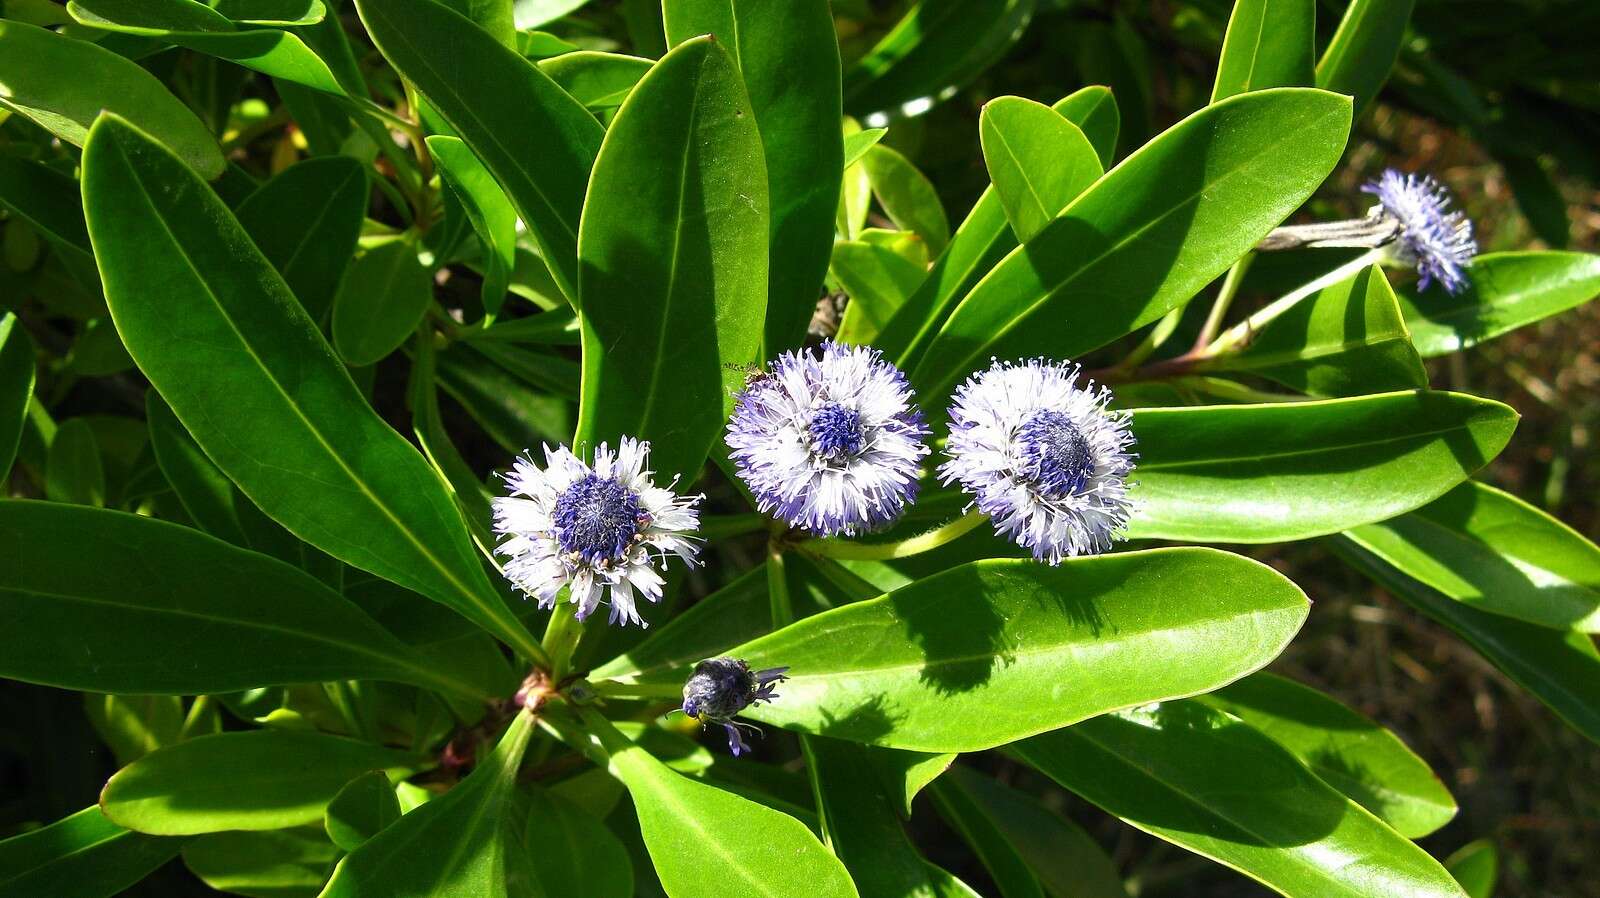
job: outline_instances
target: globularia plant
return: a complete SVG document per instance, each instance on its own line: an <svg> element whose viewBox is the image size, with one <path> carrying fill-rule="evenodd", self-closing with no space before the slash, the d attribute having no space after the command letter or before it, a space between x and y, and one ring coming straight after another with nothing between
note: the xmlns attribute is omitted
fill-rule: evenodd
<svg viewBox="0 0 1600 898"><path fill-rule="evenodd" d="M112 896L175 859L212 888L240 895L889 898L974 895L905 824L922 789L1006 898L1129 895L1102 848L998 769L1030 770L1134 826L1294 897L1481 895L1413 842L1448 822L1455 802L1398 737L1314 689L1262 672L1308 619L1307 594L1272 567L1216 546L1318 539L1428 617L1441 621L1590 738L1600 738L1599 550L1540 510L1470 478L1512 440L1518 414L1495 400L1429 389L1422 359L1466 348L1600 293L1600 259L1572 252L1477 253L1471 225L1433 176L1389 170L1348 222L1306 202L1340 166L1352 128L1400 53L1412 4L1355 0L1318 53L1311 0L1236 2L1207 104L1150 138L1119 128L1121 95L1090 85L1049 106L1014 96L988 101L973 136L991 183L953 234L931 183L883 138L973 80L1026 31L1033 0L923 2L862 45L823 0L354 0L5 2L0 44L0 195L8 269L0 341L0 677L81 693L118 765L95 804L0 842L0 896ZM45 751L78 751L36 728L11 737ZM1102 35L1126 50L1126 20Z"/></svg>

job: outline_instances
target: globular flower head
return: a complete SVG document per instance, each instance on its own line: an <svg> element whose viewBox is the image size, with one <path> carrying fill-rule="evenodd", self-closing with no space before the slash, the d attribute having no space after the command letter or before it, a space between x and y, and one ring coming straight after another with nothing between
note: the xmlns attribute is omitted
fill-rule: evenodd
<svg viewBox="0 0 1600 898"><path fill-rule="evenodd" d="M647 468L650 444L624 437L615 453L604 443L597 448L591 468L565 447L544 447L546 465L541 470L530 457L519 457L506 480L510 495L494 499L495 532L505 537L495 551L509 559L503 568L507 577L546 608L553 607L564 586L580 620L586 618L604 600L610 600L610 623L647 625L637 612L638 597L658 602L664 582L659 572L670 553L694 565L699 545L691 534L698 529L697 497L679 497L668 489L656 487Z"/></svg>
<svg viewBox="0 0 1600 898"><path fill-rule="evenodd" d="M1385 212L1400 223L1400 233L1396 247L1402 263L1415 266L1420 276L1419 287L1424 290L1436 279L1450 294L1458 293L1467 286L1464 270L1478 250L1470 220L1459 210L1451 211L1452 197L1448 190L1429 175L1405 174L1389 168L1376 180L1364 185L1361 189L1376 196Z"/></svg>
<svg viewBox="0 0 1600 898"><path fill-rule="evenodd" d="M745 661L732 658L714 658L698 663L683 688L683 713L704 723L709 722L721 724L727 733L730 750L736 757L747 750L738 727L749 725L735 723L732 718L751 704L772 700L778 697L774 690L776 684L785 680L788 666L753 671Z"/></svg>
<svg viewBox="0 0 1600 898"><path fill-rule="evenodd" d="M1108 411L1109 391L1090 382L1080 387L1078 366L1035 359L1017 364L997 362L972 377L954 393L946 452L950 458L939 468L943 483L958 482L971 495L978 510L990 517L997 531L1032 551L1034 558L1056 565L1064 557L1105 552L1122 533L1131 513L1126 480L1134 465L1128 415Z"/></svg>
<svg viewBox="0 0 1600 898"><path fill-rule="evenodd" d="M928 432L904 375L872 348L825 342L818 350L783 353L767 373L754 376L739 397L725 436L739 475L756 499L761 510L823 537L871 530L896 519L916 496L919 462L929 451L924 442Z"/></svg>

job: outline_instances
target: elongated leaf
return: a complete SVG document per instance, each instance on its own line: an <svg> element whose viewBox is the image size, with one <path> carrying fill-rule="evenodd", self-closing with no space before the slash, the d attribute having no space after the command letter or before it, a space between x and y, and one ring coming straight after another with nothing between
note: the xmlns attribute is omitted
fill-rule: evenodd
<svg viewBox="0 0 1600 898"><path fill-rule="evenodd" d="M231 482L210 461L188 435L169 407L156 391L152 390L146 394L147 419L151 433L151 445L162 473L190 518L199 529L237 546L251 548L250 541L244 530L239 509L240 503L248 502Z"/></svg>
<svg viewBox="0 0 1600 898"><path fill-rule="evenodd" d="M1600 656L1590 635L1573 630L1559 631L1479 610L1454 600L1392 566L1351 539L1342 536L1331 542L1341 556L1415 609L1452 630L1510 678L1530 692L1576 730L1593 741L1600 742Z"/></svg>
<svg viewBox="0 0 1600 898"><path fill-rule="evenodd" d="M1077 825L1048 808L1032 796L1013 789L959 764L939 784L945 797L960 795L966 803L955 810L970 827L987 826L994 832L990 845L1011 849L1030 869L1053 898L1128 898L1116 866L1094 840Z"/></svg>
<svg viewBox="0 0 1600 898"><path fill-rule="evenodd" d="M1095 148L1103 169L1109 169L1112 164L1120 129L1120 112L1110 88L1102 85L1089 85L1058 101L1052 108L1078 126Z"/></svg>
<svg viewBox="0 0 1600 898"><path fill-rule="evenodd" d="M903 155L889 147L879 144L868 149L861 161L870 181L872 192L889 217L900 229L915 233L927 244L930 255L938 256L949 242L950 232L948 220L937 192L929 180Z"/></svg>
<svg viewBox="0 0 1600 898"><path fill-rule="evenodd" d="M348 364L358 367L374 364L396 350L416 329L432 299L433 282L429 271L418 259L416 246L409 239L393 239L370 248L352 264L342 283L333 307L332 332L334 345Z"/></svg>
<svg viewBox="0 0 1600 898"><path fill-rule="evenodd" d="M1081 130L1061 114L1044 105L1017 97L1002 97L986 104L980 116L980 131L985 161L1015 237L1023 243L1038 234L1061 210L1104 173L1095 150Z"/></svg>
<svg viewBox="0 0 1600 898"><path fill-rule="evenodd" d="M273 685L343 679L388 679L477 696L494 694L436 672L364 614L311 577L274 559L242 550L191 529L136 515L51 503L0 500L0 547L9 561L0 572L0 617L9 632L32 634L0 655L0 676L66 688L108 693L206 694Z"/></svg>
<svg viewBox="0 0 1600 898"><path fill-rule="evenodd" d="M1312 895L1328 898L1404 895L1416 898L1463 898L1457 885L1436 860L1314 776L1284 749L1240 720L1190 701L1100 717L1017 744L1011 751L1044 774L1139 829L1227 865L1285 895Z"/></svg>
<svg viewBox="0 0 1600 898"><path fill-rule="evenodd" d="M183 840L155 837L130 831L109 821L98 807L89 807L50 825L0 842L0 895L4 898L32 898L70 895L79 898L111 898L176 856Z"/></svg>
<svg viewBox="0 0 1600 898"><path fill-rule="evenodd" d="M111 820L127 828L156 835L187 835L228 830L271 830L322 820L325 807L349 780L372 769L398 771L416 767L417 759L406 753L365 742L317 733L272 729L218 734L191 739L153 752L113 775L101 793L100 806Z"/></svg>
<svg viewBox="0 0 1600 898"><path fill-rule="evenodd" d="M79 417L62 422L49 448L46 475L46 495L52 502L67 503L98 507L105 505L107 492L105 468L93 428L86 419Z"/></svg>
<svg viewBox="0 0 1600 898"><path fill-rule="evenodd" d="M497 314L502 306L515 266L516 232L517 214L492 176L459 139L442 136L429 136L427 144L447 181L460 198L483 249L484 279L481 296L486 314Z"/></svg>
<svg viewBox="0 0 1600 898"><path fill-rule="evenodd" d="M560 87L592 111L603 111L617 108L654 62L642 57L596 51L579 51L560 55L538 61L538 67L555 81Z"/></svg>
<svg viewBox="0 0 1600 898"><path fill-rule="evenodd" d="M358 0L356 7L373 41L399 72L416 86L497 179L532 233L564 296L577 296L577 249L579 220L590 173L605 130L581 104L533 64L454 11L431 0Z"/></svg>
<svg viewBox="0 0 1600 898"><path fill-rule="evenodd" d="M916 235L907 232L866 229L858 241L842 241L835 244L829 272L849 296L850 301L835 337L841 343L869 343L928 274L926 245Z"/></svg>
<svg viewBox="0 0 1600 898"><path fill-rule="evenodd" d="M1464 846L1449 857L1446 862L1447 869L1471 898L1492 898L1498 875L1498 853L1494 842L1489 839L1479 839Z"/></svg>
<svg viewBox="0 0 1600 898"><path fill-rule="evenodd" d="M627 434L653 442L652 466L664 475L694 481L742 383L742 367L757 360L766 299L768 214L761 140L736 69L719 42L705 37L679 44L644 77L618 112L596 162L585 205L579 243L584 379L577 444L592 446Z"/></svg>
<svg viewBox="0 0 1600 898"><path fill-rule="evenodd" d="M281 172L248 196L235 211L241 224L315 322L323 322L337 292L340 280L354 252L368 201L369 186L363 165L348 157L330 156L298 163Z"/></svg>
<svg viewBox="0 0 1600 898"><path fill-rule="evenodd" d="M324 826L329 838L340 848L348 852L356 850L379 832L399 819L401 811L394 787L386 774L379 770L361 774L340 788L328 803L324 813Z"/></svg>
<svg viewBox="0 0 1600 898"><path fill-rule="evenodd" d="M81 198L77 183L73 178L47 166L17 158L3 157L0 161L0 205L25 221L35 230L52 241L55 246L86 261L90 260L91 249L83 218Z"/></svg>
<svg viewBox="0 0 1600 898"><path fill-rule="evenodd" d="M713 34L731 55L742 76L763 146L771 210L764 356L800 345L820 294L834 236L833 220L840 193L844 149L837 124L842 114L840 60L833 18L827 0L790 0L780 3L750 0L665 0L663 7L666 36L674 46L701 34Z"/></svg>
<svg viewBox="0 0 1600 898"><path fill-rule="evenodd" d="M531 861L532 872L549 898L608 898L633 894L634 874L627 850L604 823L579 808L571 801L552 791L534 788L523 791L528 804L521 850Z"/></svg>
<svg viewBox="0 0 1600 898"><path fill-rule="evenodd" d="M97 734L111 749L113 755L119 765L126 765L161 747L175 743L180 739L185 715L182 697L167 695L138 695L126 696L87 694L84 698L85 711Z"/></svg>
<svg viewBox="0 0 1600 898"><path fill-rule="evenodd" d="M35 353L31 339L17 317L10 312L0 316L0 482L3 482L13 463L26 419L28 405L34 388L36 372Z"/></svg>
<svg viewBox="0 0 1600 898"><path fill-rule="evenodd" d="M515 17L513 0L444 0L445 5L451 7L465 16L505 45L514 49L518 47L518 28Z"/></svg>
<svg viewBox="0 0 1600 898"><path fill-rule="evenodd" d="M1235 0L1222 49L1211 99L1216 102L1238 93L1276 87L1312 86L1314 82L1313 62L1315 47L1315 0Z"/></svg>
<svg viewBox="0 0 1600 898"><path fill-rule="evenodd" d="M843 162L846 167L854 164L860 160L871 147L876 145L887 133L887 128L874 128L857 131L844 136L844 151Z"/></svg>
<svg viewBox="0 0 1600 898"><path fill-rule="evenodd" d="M1416 348L1425 357L1443 355L1479 344L1515 329L1582 304L1600 294L1600 255L1568 252L1489 253L1475 258L1469 271L1469 288L1456 296L1439 289L1420 294L1412 287L1402 288L1399 299Z"/></svg>
<svg viewBox="0 0 1600 898"><path fill-rule="evenodd" d="M162 142L209 181L221 174L225 164L216 140L204 124L151 74L129 60L89 42L76 40L16 21L0 21L0 105L20 112L65 141L82 147L95 118L104 110L123 115Z"/></svg>
<svg viewBox="0 0 1600 898"><path fill-rule="evenodd" d="M787 728L891 747L923 751L976 751L1117 709L1212 689L1254 670L1273 658L1304 621L1308 603L1298 588L1272 570L1247 559L1210 549L1168 549L1071 560L1055 568L1013 558L979 561L929 577L884 596L819 614L728 652L756 667L790 666L781 701L746 710L747 716ZM1189 584L1180 596L1171 594L1170 582Z"/></svg>
<svg viewBox="0 0 1600 898"><path fill-rule="evenodd" d="M493 752L465 780L440 797L404 815L340 861L331 880L321 894L323 898L378 896L382 898L424 898L436 895L466 895L497 898L520 893L511 891L512 876L525 883L527 874L518 870L517 845L511 831L515 777L532 733L533 719L519 712Z"/></svg>
<svg viewBox="0 0 1600 898"><path fill-rule="evenodd" d="M1225 357L1201 369L1256 373L1305 393L1322 396L1346 396L1428 386L1421 358L1413 347L1394 293L1376 264L1345 281L1326 288L1296 304L1268 324L1238 355Z"/></svg>
<svg viewBox="0 0 1600 898"><path fill-rule="evenodd" d="M311 898L321 889L339 855L339 849L314 827L302 826L288 829L265 831L237 831L206 834L189 841L184 847L182 858L188 869L205 884L219 891L258 898Z"/></svg>
<svg viewBox="0 0 1600 898"><path fill-rule="evenodd" d="M1316 87L1354 96L1356 110L1360 112L1375 98L1394 65L1403 42L1407 24L1415 4L1414 0L1352 0L1346 8L1337 30L1318 63L1316 70Z"/></svg>
<svg viewBox="0 0 1600 898"><path fill-rule="evenodd" d="M1405 836L1416 840L1437 830L1453 818L1457 804L1423 760L1412 753L1396 735L1317 690L1265 672L1258 672L1218 691L1198 697L1196 701L1238 717L1299 758L1317 777L1358 803Z"/></svg>
<svg viewBox="0 0 1600 898"><path fill-rule="evenodd" d="M128 350L206 453L262 510L301 538L336 557L442 602L533 657L539 654L525 628L510 613L489 583L456 507L423 458L371 410L297 301L216 196L175 158L122 120L107 116L98 123L84 157L85 207L113 318ZM155 277L165 286L158 294L147 289Z"/></svg>
<svg viewBox="0 0 1600 898"><path fill-rule="evenodd" d="M1463 481L1506 446L1519 417L1506 405L1461 394L1419 391L1300 403L1134 410L1134 428L1140 456L1131 493L1136 509L1128 529L1131 537L1230 542L1269 542L1321 535L1394 516L1426 504Z"/></svg>
<svg viewBox="0 0 1600 898"><path fill-rule="evenodd" d="M326 6L321 0L217 0L212 7L235 23L288 26L312 25L321 22L329 12Z"/></svg>
<svg viewBox="0 0 1600 898"><path fill-rule="evenodd" d="M1470 481L1409 514L1351 530L1347 536L1391 565L1449 597L1475 608L1559 630L1600 631L1600 548L1558 520L1511 495L1479 482Z"/></svg>
<svg viewBox="0 0 1600 898"><path fill-rule="evenodd" d="M946 822L959 833L978 857L996 883L1002 898L1046 898L1040 881L1005 835L987 821L966 794L955 788L941 783L935 783L931 793L935 805Z"/></svg>
<svg viewBox="0 0 1600 898"><path fill-rule="evenodd" d="M1348 100L1313 89L1283 88L1240 95L1207 107L1158 136L1089 188L1027 245L1009 254L956 308L915 368L911 379L928 401L936 401L988 357L1077 356L1159 318L1214 279L1310 195L1341 155L1350 124Z"/></svg>

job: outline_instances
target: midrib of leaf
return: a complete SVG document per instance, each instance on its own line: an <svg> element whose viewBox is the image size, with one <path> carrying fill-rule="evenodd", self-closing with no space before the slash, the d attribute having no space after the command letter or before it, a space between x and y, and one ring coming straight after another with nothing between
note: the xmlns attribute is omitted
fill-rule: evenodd
<svg viewBox="0 0 1600 898"><path fill-rule="evenodd" d="M1137 469L1145 471L1166 471L1217 465L1303 457L1424 439L1461 430L1471 430L1470 424L1459 424L1432 430L1410 432L1396 436L1346 443L1326 444L1316 447L1259 454L1228 457L1222 456L1212 456L1184 461L1141 463Z"/></svg>
<svg viewBox="0 0 1600 898"><path fill-rule="evenodd" d="M107 833L87 843L61 854L50 857L43 862L21 870L0 880L0 885L7 885L38 871L59 863L68 859L77 857L110 842L135 834L133 831L118 826L116 831Z"/></svg>
<svg viewBox="0 0 1600 898"><path fill-rule="evenodd" d="M291 252L284 262L281 271L286 277L288 271L294 267L304 249L310 245L312 236L322 226L332 206L331 202L320 205L314 218L301 232ZM351 175L347 175L329 194L330 199L337 196L349 184L353 177L364 177L364 173L359 169L354 169ZM306 300L302 297L298 297L303 305Z"/></svg>
<svg viewBox="0 0 1600 898"><path fill-rule="evenodd" d="M997 138L1006 154L1019 174L1020 179L1027 190L1027 195L1032 198L1037 211L1047 223L1053 218L1046 206L1042 197L1038 192L1032 179L1013 149L1002 128L997 123L994 129Z"/></svg>
<svg viewBox="0 0 1600 898"><path fill-rule="evenodd" d="M1363 0L1353 0L1357 9L1356 15L1346 21L1342 21L1322 60L1322 65L1317 66L1315 74L1318 87L1324 87L1331 76L1332 71L1343 68L1345 61L1354 44L1354 36L1361 31L1365 16L1377 3L1367 3ZM1325 76L1323 69L1324 64L1330 71L1330 75Z"/></svg>
<svg viewBox="0 0 1600 898"><path fill-rule="evenodd" d="M1220 177L1206 182L1198 189L1130 232L1104 251L1083 263L1074 272L1055 284L1046 288L1042 296L1029 302L1024 309L999 326L993 336L979 343L977 349L964 355L958 362L946 366L952 373L939 383L929 394L940 394L967 370L972 361L1030 317L1055 296L1066 290L1081 276L1194 202L1237 176L1255 161L1274 152L1283 144L1295 139L1311 125L1307 124L1298 129L1284 129L1283 136L1266 144L1264 148L1249 156ZM940 336L957 321L962 308L1025 247L1013 251L982 279L952 312L940 332ZM1118 169L1133 163L1158 144L1153 140L1123 160ZM1065 217L1078 203L1093 195L1092 188L1079 195L1057 218ZM1317 122L1330 117L1325 113ZM1042 235L1042 231L1034 236L1035 241Z"/></svg>

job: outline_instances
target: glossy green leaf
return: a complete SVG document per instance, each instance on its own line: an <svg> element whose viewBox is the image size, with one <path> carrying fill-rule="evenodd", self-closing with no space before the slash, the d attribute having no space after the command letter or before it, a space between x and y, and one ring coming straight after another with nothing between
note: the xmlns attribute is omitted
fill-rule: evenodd
<svg viewBox="0 0 1600 898"><path fill-rule="evenodd" d="M536 241L564 296L577 296L577 246L580 214L590 173L605 130L582 104L533 64L454 11L431 0L358 0L356 7L373 41L399 72L415 85L499 182Z"/></svg>
<svg viewBox="0 0 1600 898"><path fill-rule="evenodd" d="M925 243L916 235L908 232L867 229L860 235L862 239L835 243L829 271L851 300L835 337L839 342L863 344L869 343L928 274L927 251Z"/></svg>
<svg viewBox="0 0 1600 898"><path fill-rule="evenodd" d="M1089 85L1058 101L1052 108L1078 126L1095 148L1103 169L1110 169L1113 160L1120 128L1120 112L1111 90L1104 85Z"/></svg>
<svg viewBox="0 0 1600 898"><path fill-rule="evenodd" d="M984 105L979 126L985 163L1014 235L1021 244L1036 236L1061 210L1104 173L1095 149L1077 126L1048 106L1018 97L1001 97Z"/></svg>
<svg viewBox="0 0 1600 898"><path fill-rule="evenodd" d="M766 297L768 216L761 140L736 68L719 42L704 38L680 43L643 78L616 115L597 160L584 209L579 245L584 374L577 444L592 446L630 435L652 442L651 466L663 476L693 481L726 419L746 366L758 359Z"/></svg>
<svg viewBox="0 0 1600 898"><path fill-rule="evenodd" d="M36 376L35 351L31 339L17 317L10 312L0 316L0 482L11 469L24 426Z"/></svg>
<svg viewBox="0 0 1600 898"><path fill-rule="evenodd" d="M514 0L443 0L444 4L459 12L506 46L514 49L518 47L518 29L514 7Z"/></svg>
<svg viewBox="0 0 1600 898"><path fill-rule="evenodd" d="M289 26L311 25L322 21L329 11L322 0L216 0L210 5L222 15L235 22L246 24Z"/></svg>
<svg viewBox="0 0 1600 898"><path fill-rule="evenodd" d="M313 898L326 881L340 851L316 827L303 826L262 832L250 831L218 832L197 837L185 844L182 856L184 863L195 876L213 889L250 898Z"/></svg>
<svg viewBox="0 0 1600 898"><path fill-rule="evenodd" d="M44 827L0 841L0 898L34 898L71 895L75 898L107 898L121 893L178 854L183 840L155 837L130 831L109 821L98 807L92 806Z"/></svg>
<svg viewBox="0 0 1600 898"><path fill-rule="evenodd" d="M1352 0L1347 7L1336 31L1316 67L1316 87L1353 96L1356 110L1361 112L1374 99L1386 80L1397 59L1416 0Z"/></svg>
<svg viewBox="0 0 1600 898"><path fill-rule="evenodd" d="M0 500L0 548L11 562L0 570L0 609L6 629L35 634L0 655L0 676L66 688L109 693L208 694L272 685L342 679L388 679L480 697L494 693L435 671L362 612L310 576L279 561L238 548L185 527L135 515L54 503Z"/></svg>
<svg viewBox="0 0 1600 898"><path fill-rule="evenodd" d="M1235 0L1222 48L1211 100L1215 102L1239 93L1276 87L1310 86L1314 84L1313 60L1315 49L1315 0Z"/></svg>
<svg viewBox="0 0 1600 898"><path fill-rule="evenodd" d="M83 145L91 125L103 109L124 116L160 141L208 180L219 176L226 166L215 138L201 121L158 80L135 63L93 43L73 39L15 21L0 21L0 105L25 115L70 144Z"/></svg>
<svg viewBox="0 0 1600 898"><path fill-rule="evenodd" d="M1346 536L1391 565L1449 597L1478 609L1560 630L1573 629L1591 633L1600 632L1600 548L1557 519L1507 493L1470 480L1431 503L1405 515L1350 530Z"/></svg>
<svg viewBox="0 0 1600 898"><path fill-rule="evenodd" d="M1408 838L1417 839L1436 831L1455 817L1456 803L1424 761L1415 755L1395 734L1317 690L1265 672L1260 672L1194 700L1238 717L1296 756L1319 778L1359 804Z"/></svg>
<svg viewBox="0 0 1600 898"><path fill-rule="evenodd" d="M368 202L369 188L364 166L349 157L329 156L296 163L261 186L238 206L236 213L240 223L261 252L270 261L314 321L323 322L338 291L340 281L354 253Z"/></svg>
<svg viewBox="0 0 1600 898"><path fill-rule="evenodd" d="M847 167L859 161L871 147L876 145L887 133L887 128L873 128L858 131L845 135L843 147L843 164Z"/></svg>
<svg viewBox="0 0 1600 898"><path fill-rule="evenodd" d="M951 808L970 828L986 827L994 834L985 841L996 850L1011 851L1029 867L1047 893L1055 898L1128 898L1115 864L1089 835L1073 822L1048 808L1033 796L1008 787L963 765L957 765L939 782L940 793L947 799L960 797L965 803Z"/></svg>
<svg viewBox="0 0 1600 898"><path fill-rule="evenodd" d="M1152 708L1107 715L1020 743L1011 750L1021 759L1069 789L1139 829L1230 867L1286 895L1361 898L1404 895L1413 898L1462 898L1458 887L1437 861L1313 775L1291 754L1240 720L1192 702L1170 702Z"/></svg>
<svg viewBox="0 0 1600 898"><path fill-rule="evenodd" d="M790 665L782 701L747 709L746 716L787 728L890 747L932 752L982 750L1116 709L1217 688L1273 659L1304 621L1308 605L1302 591L1271 569L1237 555L1188 547L1073 559L1055 568L1016 558L973 562L927 578L879 598L832 609L727 652L757 667ZM1193 584L1180 595L1171 594L1170 582Z"/></svg>
<svg viewBox="0 0 1600 898"><path fill-rule="evenodd" d="M763 146L770 208L765 329L766 357L800 345L820 294L834 238L834 221L843 169L843 143L837 125L842 114L840 60L834 22L827 0L790 0L780 3L754 0L667 0L662 5L668 42L675 46L698 35L711 34L726 48L741 73Z"/></svg>
<svg viewBox="0 0 1600 898"><path fill-rule="evenodd" d="M1530 692L1576 730L1595 742L1600 742L1600 656L1590 635L1576 630L1561 631L1478 610L1465 603L1456 601L1392 566L1351 539L1342 536L1332 542L1341 557L1414 608L1453 631L1519 685Z"/></svg>
<svg viewBox="0 0 1600 898"><path fill-rule="evenodd" d="M422 456L372 411L300 305L216 196L167 152L120 119L108 117L99 121L84 157L86 212L112 315L129 351L209 457L269 516L328 554L446 604L531 656L539 654L524 626L514 619L488 581L459 512ZM156 294L146 287L158 277L166 288Z"/></svg>
<svg viewBox="0 0 1600 898"><path fill-rule="evenodd" d="M589 711L584 717L609 758L609 771L625 784L633 800L643 838L661 884L671 898L724 898L731 894L759 896L766 898L802 894L812 898L857 898L858 893L843 865L806 826L792 817L675 772Z"/></svg>
<svg viewBox="0 0 1600 898"><path fill-rule="evenodd" d="M352 898L365 895L384 898L424 898L438 894L497 898L527 893L512 891L512 881L526 881L516 866L518 847L512 832L516 775L534 728L532 716L518 713L492 754L482 761L466 779L441 796L409 812L339 862L322 898Z"/></svg>
<svg viewBox="0 0 1600 898"><path fill-rule="evenodd" d="M1263 376L1304 393L1320 396L1349 396L1427 386L1427 373L1411 341L1393 290L1376 264L1291 306L1253 337L1242 352L1221 358L1196 370L1242 372Z"/></svg>
<svg viewBox="0 0 1600 898"><path fill-rule="evenodd" d="M85 711L97 734L110 748L118 765L127 765L153 751L180 740L185 714L182 697L170 695L106 695L89 693L84 696Z"/></svg>
<svg viewBox="0 0 1600 898"><path fill-rule="evenodd" d="M1133 427L1140 456L1130 494L1136 509L1127 529L1131 538L1160 538L1207 542L1273 542L1322 535L1394 516L1426 504L1466 479L1507 445L1519 416L1500 403L1456 393L1416 391L1312 402L1134 410Z"/></svg>
<svg viewBox="0 0 1600 898"><path fill-rule="evenodd" d="M603 822L582 810L571 801L552 791L530 787L522 793L528 804L521 850L531 861L531 871L548 897L555 898L608 898L633 895L634 873L626 848Z"/></svg>
<svg viewBox="0 0 1600 898"><path fill-rule="evenodd" d="M1473 841L1454 852L1446 861L1446 867L1470 898L1491 898L1498 878L1498 853L1493 840L1485 838Z"/></svg>
<svg viewBox="0 0 1600 898"><path fill-rule="evenodd" d="M73 418L61 423L49 448L46 472L45 493L52 502L67 503L90 506L104 506L106 501L106 472L94 431L85 418Z"/></svg>
<svg viewBox="0 0 1600 898"><path fill-rule="evenodd" d="M939 399L990 356L1021 357L1043 354L1062 359L1077 356L1159 318L1218 276L1309 196L1341 156L1350 121L1348 100L1324 92L1293 87L1243 94L1204 108L1151 141L1084 192L1036 237L996 266L955 309L914 369L912 381L930 402Z"/></svg>
<svg viewBox="0 0 1600 898"><path fill-rule="evenodd" d="M325 92L342 95L344 90L326 63L294 33L279 28L240 26L211 8L192 0L70 0L67 8L76 21L93 28L118 33L155 38Z"/></svg>
<svg viewBox="0 0 1600 898"><path fill-rule="evenodd" d="M334 302L331 325L333 343L348 365L359 367L375 364L400 347L416 330L432 300L433 280L428 268L419 261L416 247L409 239L397 238L370 247L350 265Z"/></svg>
<svg viewBox="0 0 1600 898"><path fill-rule="evenodd" d="M187 835L228 830L273 830L322 820L325 807L348 781L370 770L412 770L418 763L413 755L369 743L319 733L266 729L215 734L187 740L152 753L112 775L101 794L100 806L111 820L130 829L157 835Z"/></svg>
<svg viewBox="0 0 1600 898"><path fill-rule="evenodd" d="M654 62L650 59L622 54L583 50L539 60L538 66L564 90L593 112L617 109Z"/></svg>
<svg viewBox="0 0 1600 898"><path fill-rule="evenodd" d="M460 198L483 250L484 277L481 295L486 314L497 314L503 304L515 266L517 214L491 175L460 139L443 136L426 137L428 147L447 182Z"/></svg>
<svg viewBox="0 0 1600 898"><path fill-rule="evenodd" d="M516 12L515 19L516 27L520 30L532 29L549 23L583 7L589 0L521 0L515 4Z"/></svg>
<svg viewBox="0 0 1600 898"><path fill-rule="evenodd" d="M903 155L892 148L879 144L867 149L861 161L870 181L872 192L891 220L901 229L915 233L927 244L930 256L938 256L951 239L949 223L937 192L929 180Z"/></svg>
<svg viewBox="0 0 1600 898"><path fill-rule="evenodd" d="M28 160L9 157L0 157L0 205L25 221L36 231L52 241L57 248L91 262L91 250L88 235L84 224L80 191L75 179L52 168Z"/></svg>
<svg viewBox="0 0 1600 898"><path fill-rule="evenodd" d="M1581 305L1600 294L1600 256L1573 252L1513 252L1484 254L1475 258L1468 272L1469 288L1455 296L1437 288L1419 293L1413 286L1401 289L1399 299L1416 348L1423 357L1440 356L1490 340L1512 330Z"/></svg>
<svg viewBox="0 0 1600 898"><path fill-rule="evenodd" d="M400 818L401 810L393 785L388 776L379 770L361 774L344 785L329 801L324 812L323 824L328 836L336 846L347 852L353 851Z"/></svg>
<svg viewBox="0 0 1600 898"><path fill-rule="evenodd" d="M925 788L948 770L957 756L954 752L930 753L876 748L869 753L870 762L880 780L886 788L886 794L905 818L911 818L913 799Z"/></svg>

